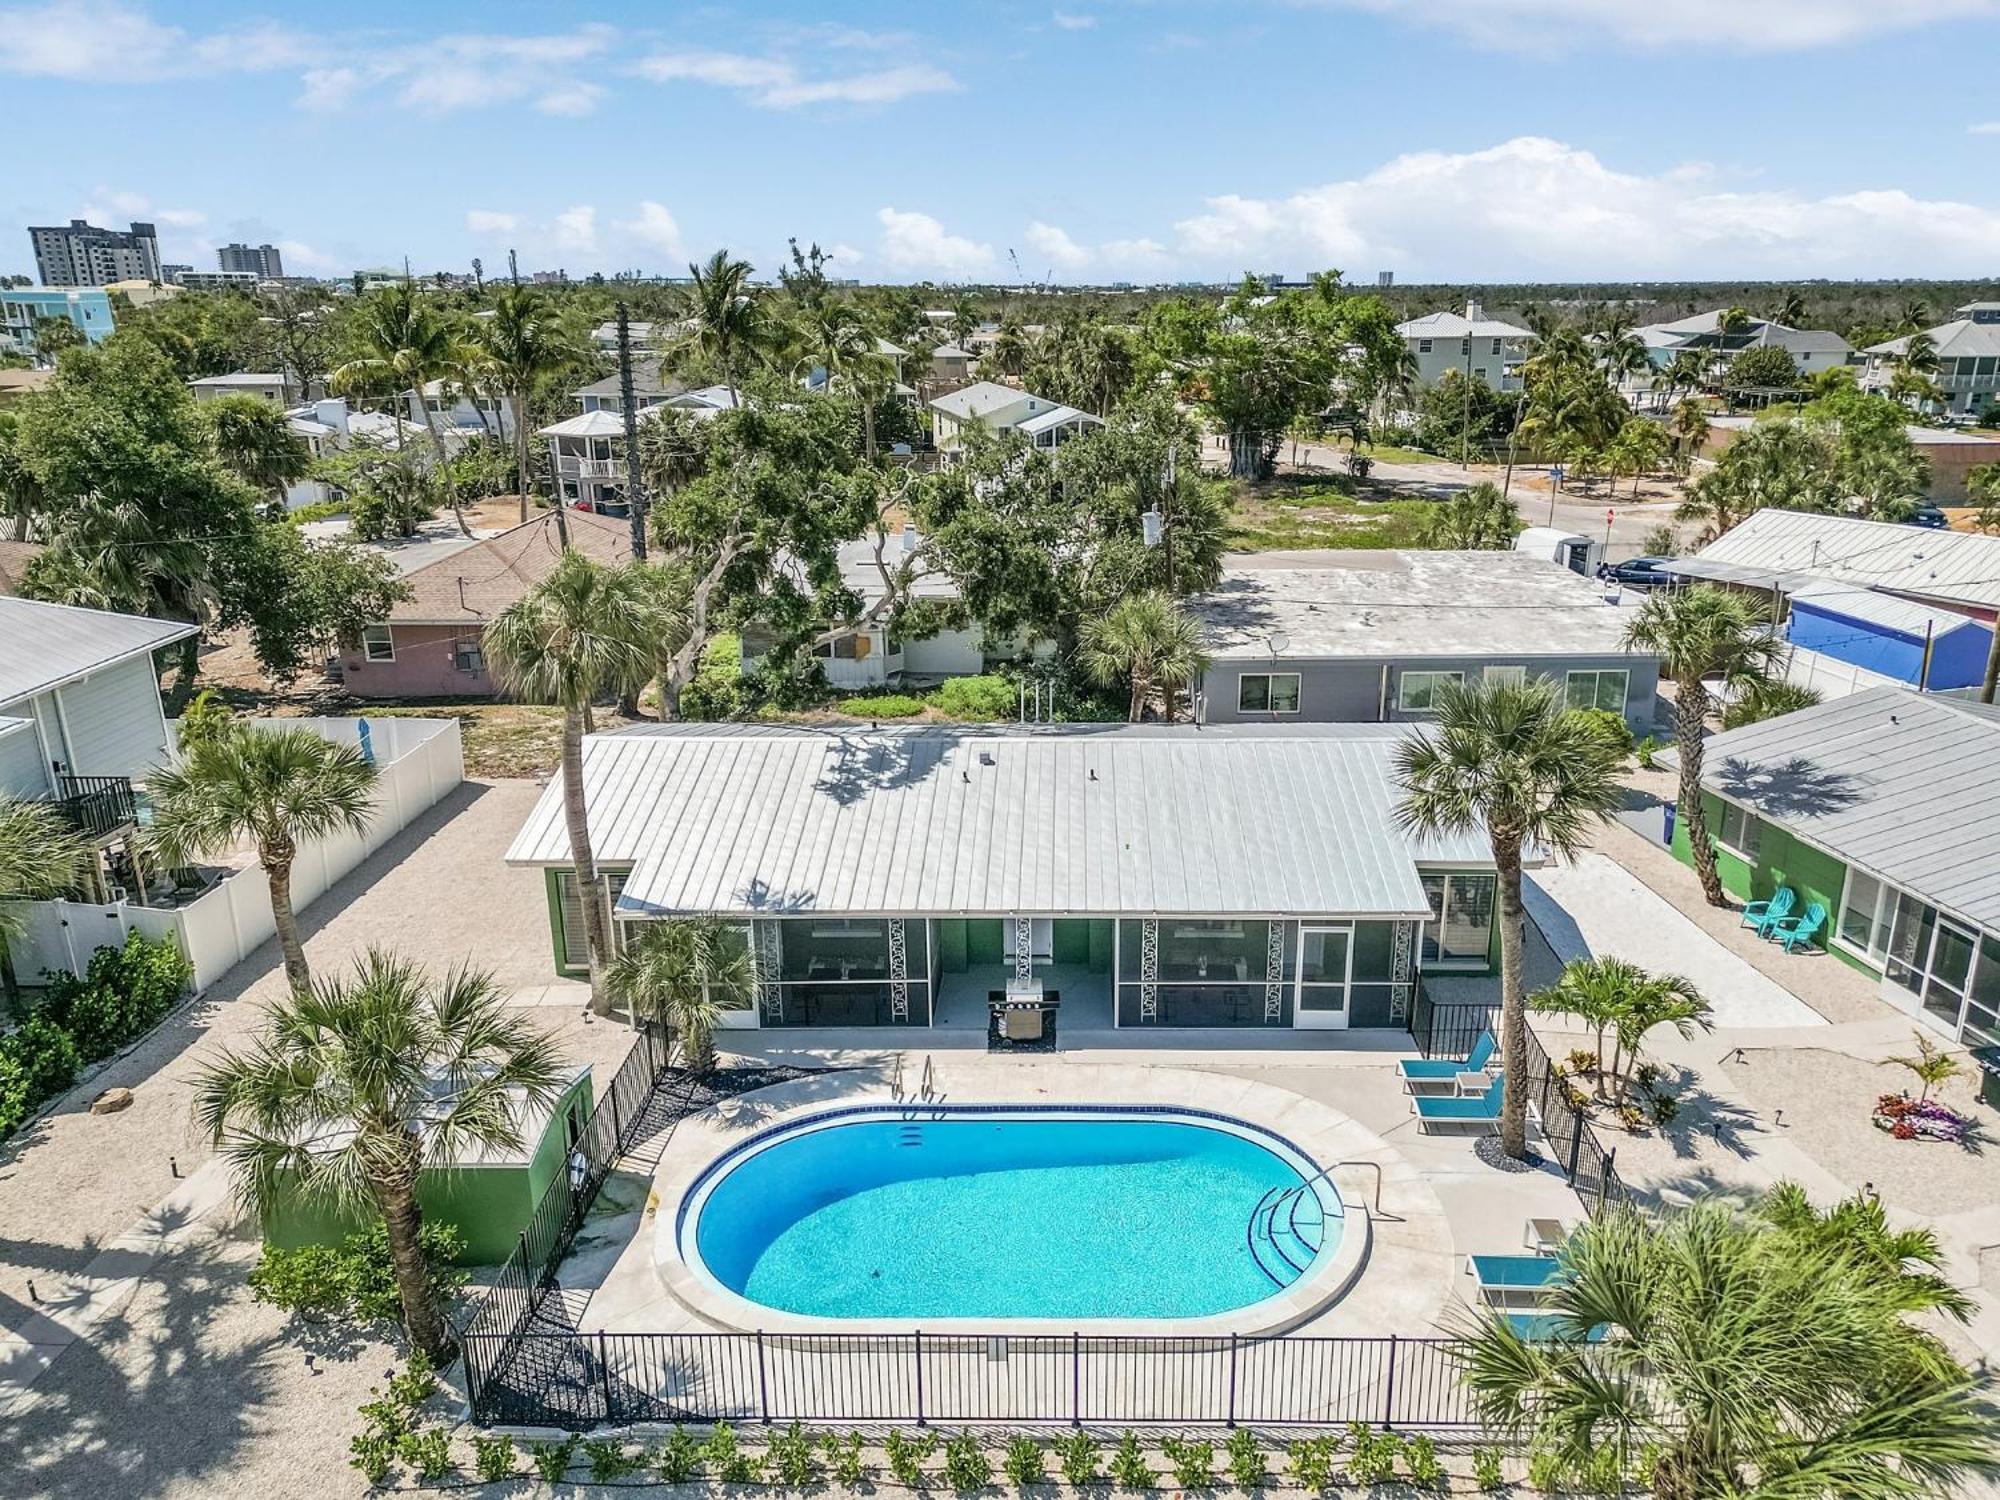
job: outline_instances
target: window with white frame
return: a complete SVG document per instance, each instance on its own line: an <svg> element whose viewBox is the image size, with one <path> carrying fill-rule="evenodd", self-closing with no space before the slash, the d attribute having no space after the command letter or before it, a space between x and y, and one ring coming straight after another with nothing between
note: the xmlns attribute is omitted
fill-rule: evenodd
<svg viewBox="0 0 2000 1500"><path fill-rule="evenodd" d="M1894 908L1894 890L1859 870L1849 869L1845 884L1835 934L1843 946L1879 965L1886 957Z"/></svg>
<svg viewBox="0 0 2000 1500"><path fill-rule="evenodd" d="M1568 671L1566 678L1566 705L1573 709L1597 708L1621 714L1625 711L1630 673L1623 669L1580 669Z"/></svg>
<svg viewBox="0 0 2000 1500"><path fill-rule="evenodd" d="M1300 711L1301 675L1297 673L1246 673L1239 676L1239 712L1294 714Z"/></svg>
<svg viewBox="0 0 2000 1500"><path fill-rule="evenodd" d="M365 626L362 633L362 643L365 660L372 662L393 662L395 658L394 642L390 627L383 624Z"/></svg>
<svg viewBox="0 0 2000 1500"><path fill-rule="evenodd" d="M1399 680L1399 708L1407 712L1434 712L1436 707L1438 690L1444 686L1463 684L1463 673L1456 671L1404 671Z"/></svg>
<svg viewBox="0 0 2000 1500"><path fill-rule="evenodd" d="M1432 915L1422 928L1421 962L1426 969L1484 967L1488 961L1497 883L1495 874L1478 872L1422 872L1420 877Z"/></svg>
<svg viewBox="0 0 2000 1500"><path fill-rule="evenodd" d="M1718 842L1750 864L1757 863L1760 847L1762 823L1755 815L1732 803L1723 802L1716 836Z"/></svg>

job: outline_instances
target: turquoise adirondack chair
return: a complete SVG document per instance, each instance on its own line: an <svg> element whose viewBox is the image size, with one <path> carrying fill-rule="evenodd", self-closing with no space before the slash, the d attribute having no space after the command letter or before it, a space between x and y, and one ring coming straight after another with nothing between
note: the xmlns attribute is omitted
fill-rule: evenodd
<svg viewBox="0 0 2000 1500"><path fill-rule="evenodd" d="M1772 925L1791 914L1797 902L1797 895L1789 886L1780 887L1769 900L1750 901L1744 908L1742 914L1742 925L1753 929L1761 936L1766 935Z"/></svg>
<svg viewBox="0 0 2000 1500"><path fill-rule="evenodd" d="M1821 902L1811 902L1802 916L1781 918L1768 929L1767 935L1784 946L1787 953L1795 953L1800 946L1811 944L1827 921L1827 910Z"/></svg>

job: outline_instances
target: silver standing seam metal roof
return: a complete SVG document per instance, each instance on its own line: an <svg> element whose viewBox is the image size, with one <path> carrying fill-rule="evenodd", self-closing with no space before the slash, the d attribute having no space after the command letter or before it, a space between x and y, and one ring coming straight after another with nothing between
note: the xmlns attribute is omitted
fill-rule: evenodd
<svg viewBox="0 0 2000 1500"><path fill-rule="evenodd" d="M1663 564L1669 572L1796 593L1816 579L1954 604L2000 609L2000 537L1830 515L1766 508L1757 511L1692 557Z"/></svg>
<svg viewBox="0 0 2000 1500"><path fill-rule="evenodd" d="M727 726L660 726L591 737L585 743L586 802L599 863L630 866L618 913L1006 915L1284 914L1422 917L1428 910L1415 863L1490 865L1484 830L1424 840L1398 828L1393 752L1415 730L1395 725L947 727L866 730ZM513 865L567 866L571 861L560 777L550 785L505 857Z"/></svg>
<svg viewBox="0 0 2000 1500"><path fill-rule="evenodd" d="M45 691L173 643L197 631L191 624L0 596L0 705Z"/></svg>
<svg viewBox="0 0 2000 1500"><path fill-rule="evenodd" d="M1707 743L1702 784L1835 856L1985 928L2000 931L2000 708L1891 686L1874 689L1718 735Z"/></svg>

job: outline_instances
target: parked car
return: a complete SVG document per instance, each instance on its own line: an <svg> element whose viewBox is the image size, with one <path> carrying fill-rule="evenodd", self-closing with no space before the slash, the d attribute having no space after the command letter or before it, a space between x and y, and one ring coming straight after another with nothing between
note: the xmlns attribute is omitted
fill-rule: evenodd
<svg viewBox="0 0 2000 1500"><path fill-rule="evenodd" d="M1678 576L1663 570L1663 565L1674 560L1666 556L1635 557L1618 563L1608 563L1598 568L1598 577L1624 585L1650 588L1675 586L1681 581Z"/></svg>
<svg viewBox="0 0 2000 1500"><path fill-rule="evenodd" d="M1906 520L1905 524L1932 529L1949 529L1949 519L1941 509L1934 505L1925 504L1917 506Z"/></svg>

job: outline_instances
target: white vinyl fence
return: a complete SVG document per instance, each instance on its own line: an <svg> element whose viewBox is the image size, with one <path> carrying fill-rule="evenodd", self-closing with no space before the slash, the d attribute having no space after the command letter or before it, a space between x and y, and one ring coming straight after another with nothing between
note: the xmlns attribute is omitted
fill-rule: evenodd
<svg viewBox="0 0 2000 1500"><path fill-rule="evenodd" d="M224 878L189 904L173 908L145 907L122 901L106 905L67 901L20 903L23 932L9 944L15 970L25 983L47 970L81 974L97 946L120 945L133 929L153 936L172 935L193 965L196 992L207 989L275 932L268 886L262 867L253 864ZM292 873L293 906L300 912L463 780L461 729L456 719L300 718L252 721L255 727L304 727L340 744L360 744L365 724L369 747L380 770L376 804L365 835L344 835L301 847Z"/></svg>

